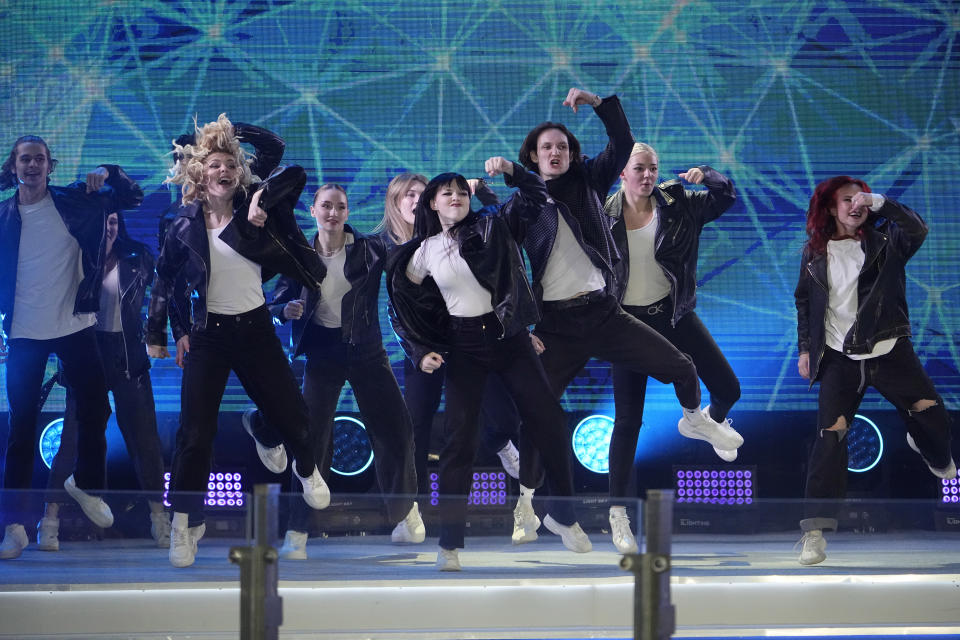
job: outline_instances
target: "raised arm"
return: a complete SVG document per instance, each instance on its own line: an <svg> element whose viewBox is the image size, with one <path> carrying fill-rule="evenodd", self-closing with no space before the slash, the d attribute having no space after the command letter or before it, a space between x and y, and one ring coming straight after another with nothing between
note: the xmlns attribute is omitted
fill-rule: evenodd
<svg viewBox="0 0 960 640"><path fill-rule="evenodd" d="M500 215L507 221L513 235L519 242L528 226L540 215L546 205L548 196L545 183L539 175L529 171L520 164L509 161L502 157L492 157L485 162L485 169L490 176L503 175L507 187L516 187L517 191L501 206Z"/></svg>
<svg viewBox="0 0 960 640"><path fill-rule="evenodd" d="M600 195L601 199L605 198L618 179L621 172L628 161L634 142L630 127L619 100L616 95L601 99L595 94L579 89L571 89L564 104L571 107L576 113L579 105L591 104L596 114L604 124L608 138L608 143L604 150L592 158L586 159L585 166L589 183Z"/></svg>
<svg viewBox="0 0 960 640"><path fill-rule="evenodd" d="M929 229L919 214L910 208L894 200L878 194L871 194L863 193L856 196L863 196L871 210L872 222L887 226L892 239L906 260L912 257L924 242Z"/></svg>
<svg viewBox="0 0 960 640"><path fill-rule="evenodd" d="M679 174L678 177L692 184L702 184L707 187L707 191L686 190L685 194L692 212L700 227L716 219L723 213L732 206L736 199L735 189L731 180L725 176L707 165L701 165Z"/></svg>
<svg viewBox="0 0 960 640"><path fill-rule="evenodd" d="M264 181L280 163L282 159L286 143L280 137L266 129L246 123L234 122L234 131L239 141L253 146L255 150L255 158L250 170Z"/></svg>

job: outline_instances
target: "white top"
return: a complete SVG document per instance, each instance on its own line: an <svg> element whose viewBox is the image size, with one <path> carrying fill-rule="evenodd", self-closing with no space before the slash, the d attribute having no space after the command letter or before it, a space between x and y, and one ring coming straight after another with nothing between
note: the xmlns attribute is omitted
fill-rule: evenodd
<svg viewBox="0 0 960 640"><path fill-rule="evenodd" d="M13 313L9 338L24 338L44 340L66 336L91 326L96 322L94 313L73 314L77 293L82 277L81 251L78 242L69 232L48 192L42 200L33 204L18 206L22 222L19 246Z"/></svg>
<svg viewBox="0 0 960 640"><path fill-rule="evenodd" d="M564 217L557 211L558 229L554 244L549 255L541 281L544 301L566 300L580 293L603 289L605 284L602 272L592 263L586 253L578 243Z"/></svg>
<svg viewBox="0 0 960 640"><path fill-rule="evenodd" d="M342 297L352 288L344 273L346 251L344 246L332 256L328 257L321 254L320 257L326 267L326 274L320 285L320 297L310 322L330 328L338 328L342 326ZM353 234L347 234L347 243L353 243Z"/></svg>
<svg viewBox="0 0 960 640"><path fill-rule="evenodd" d="M865 256L859 240L849 238L840 240L830 240L827 244L827 279L829 299L824 321L826 345L843 354L843 340L855 322L858 305L858 293L857 288L859 275L864 263ZM872 358L887 354L893 349L897 339L893 338L878 342L869 354L844 354L853 361Z"/></svg>
<svg viewBox="0 0 960 640"><path fill-rule="evenodd" d="M121 317L119 271L118 265L115 264L113 268L106 272L103 278L98 312L96 316L96 330L104 332L122 332Z"/></svg>
<svg viewBox="0 0 960 640"><path fill-rule="evenodd" d="M250 311L265 304L265 300L262 289L261 269L258 264L243 257L221 240L219 236L226 224L218 228L206 230L208 239L210 259L210 272L207 287L207 299L206 304L208 312L226 315L236 315Z"/></svg>
<svg viewBox="0 0 960 640"><path fill-rule="evenodd" d="M445 232L427 238L415 252L407 266L406 274L413 282L420 283L427 276L433 277L443 296L449 315L459 317L477 317L493 311L491 293L480 285L459 252L457 242Z"/></svg>
<svg viewBox="0 0 960 640"><path fill-rule="evenodd" d="M629 306L647 306L670 295L670 283L662 269L655 260L655 237L659 222L659 207L657 207L650 222L640 228L627 230L627 237L629 256L629 274L622 304Z"/></svg>

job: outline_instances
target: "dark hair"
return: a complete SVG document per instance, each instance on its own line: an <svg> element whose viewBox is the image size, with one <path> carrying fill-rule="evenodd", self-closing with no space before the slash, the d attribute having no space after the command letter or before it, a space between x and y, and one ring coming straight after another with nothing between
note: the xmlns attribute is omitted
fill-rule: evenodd
<svg viewBox="0 0 960 640"><path fill-rule="evenodd" d="M41 144L45 148L48 161L50 168L50 172L54 169L58 161L52 158L49 147L41 137L34 135L26 135L17 139L12 148L7 158L0 167L0 191L17 186L18 182L14 173L14 169L16 160L17 147L22 144L27 143L36 143ZM46 180L49 182L49 175Z"/></svg>
<svg viewBox="0 0 960 640"><path fill-rule="evenodd" d="M116 213L118 220L118 231L116 239L113 246L114 251L120 251L130 253L143 253L152 254L149 248L146 244L133 239L128 232L125 223L124 214L119 211L115 212L111 212L108 216Z"/></svg>
<svg viewBox="0 0 960 640"><path fill-rule="evenodd" d="M871 193L870 187L862 180L846 176L836 176L818 183L810 200L807 215L806 230L809 237L807 245L814 253L822 254L826 252L827 243L835 233L837 229L835 217L830 213L830 209L836 206L835 200L836 192L841 188L849 184L854 184L859 186L863 192Z"/></svg>
<svg viewBox="0 0 960 640"><path fill-rule="evenodd" d="M519 153L519 162L529 170L539 174L538 164L531 159L531 152L536 152L538 137L545 131L551 129L557 129L566 136L568 142L571 165L581 162L581 147L577 138L564 124L548 121L538 125L527 134L521 146Z"/></svg>
<svg viewBox="0 0 960 640"><path fill-rule="evenodd" d="M345 189L341 185L334 183L325 183L319 186L314 194L313 200L313 204L316 204L317 199L319 195L322 191L333 189L338 191L342 193L346 196L347 195Z"/></svg>
<svg viewBox="0 0 960 640"><path fill-rule="evenodd" d="M437 211L430 207L430 201L434 199L441 187L454 183L469 194L470 190L467 180L460 174L449 172L438 175L429 181L421 195L415 210L414 237L424 238L440 233L443 229ZM454 225L449 232L455 237L457 229L474 221L480 215L471 211L465 218Z"/></svg>

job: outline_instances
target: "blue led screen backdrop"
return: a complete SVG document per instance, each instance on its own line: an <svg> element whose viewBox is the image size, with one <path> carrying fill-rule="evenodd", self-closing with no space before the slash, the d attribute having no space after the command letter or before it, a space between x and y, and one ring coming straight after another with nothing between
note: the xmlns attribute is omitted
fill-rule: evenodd
<svg viewBox="0 0 960 640"><path fill-rule="evenodd" d="M560 104L570 86L620 96L635 136L659 149L662 178L707 163L734 179L739 201L726 215L706 228L701 245L699 312L742 379L742 410L811 410L816 401L796 372L794 292L804 234L804 211L815 183L836 173L856 176L916 209L931 224L930 236L907 270L916 347L951 409L958 407L958 223L960 156L960 5L950 2L627 2L305 1L138 2L119 0L86 3L0 2L0 98L3 153L23 133L43 135L60 161L52 180L66 184L101 162L119 163L140 181L149 197L141 211L126 216L134 235L155 246L158 214L173 198L165 186L170 140L221 113L274 130L287 140L285 162L305 165L311 177L299 213L308 236L314 229L306 208L318 183L339 182L348 190L352 225L369 232L381 219L386 182L408 169L430 176L449 169L477 177L491 154L515 158L525 132L546 118L565 122L592 156L605 145L604 129L589 107L575 115ZM612 399L607 365L591 363L565 395L568 410L610 410ZM172 360L156 361L153 373L159 411L178 411L180 375ZM671 389L652 383L647 405L654 409L676 408ZM225 395L225 410L247 406L243 390L233 383ZM392 361L401 358L384 324ZM342 409L355 409L351 394L345 394ZM871 394L864 407L887 405ZM494 187L503 198L509 194L498 178ZM58 390L47 408L63 402Z"/></svg>

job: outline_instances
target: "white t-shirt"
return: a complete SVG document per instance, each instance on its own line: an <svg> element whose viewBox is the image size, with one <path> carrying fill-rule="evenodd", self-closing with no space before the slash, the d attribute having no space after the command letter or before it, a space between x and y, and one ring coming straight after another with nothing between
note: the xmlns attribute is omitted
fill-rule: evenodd
<svg viewBox="0 0 960 640"><path fill-rule="evenodd" d="M321 255L320 257L326 267L326 274L320 286L320 297L310 322L330 328L338 328L342 326L342 298L352 288L344 273L346 252L345 246L332 256L328 257ZM347 234L347 243L352 242L352 234Z"/></svg>
<svg viewBox="0 0 960 640"><path fill-rule="evenodd" d="M18 206L22 222L18 256L13 316L9 338L25 338L43 340L66 336L91 326L96 322L95 313L74 314L77 293L82 277L81 250L78 242L69 232L49 193L37 203Z"/></svg>
<svg viewBox="0 0 960 640"><path fill-rule="evenodd" d="M236 315L250 311L265 304L265 300L262 288L261 269L258 264L240 255L219 238L220 234L226 225L213 229L207 229L210 259L210 272L207 287L207 299L206 304L208 312L226 315Z"/></svg>
<svg viewBox="0 0 960 640"><path fill-rule="evenodd" d="M457 242L446 232L427 238L415 252L407 266L406 273L411 280L419 283L427 276L433 277L443 296L449 315L459 317L477 317L493 311L491 293L482 287L460 255Z"/></svg>
<svg viewBox="0 0 960 640"><path fill-rule="evenodd" d="M829 299L824 322L826 344L832 349L843 353L844 338L854 324L858 307L858 278L866 258L859 240L848 238L840 240L830 240L827 244L827 276ZM893 338L876 343L873 350L866 354L844 354L850 359L859 360L872 358L887 354L893 349L897 339Z"/></svg>
<svg viewBox="0 0 960 640"><path fill-rule="evenodd" d="M569 299L580 293L603 289L605 284L602 272L594 266L585 252L578 243L564 217L557 212L558 226L556 238L548 258L541 281L544 301L556 301Z"/></svg>
<svg viewBox="0 0 960 640"><path fill-rule="evenodd" d="M121 317L119 271L117 264L103 276L99 306L99 310L96 316L96 330L104 332L122 332Z"/></svg>
<svg viewBox="0 0 960 640"><path fill-rule="evenodd" d="M651 222L640 228L627 230L627 237L629 256L629 272L627 284L622 303L628 306L648 306L668 296L670 292L670 283L662 269L657 263L655 257L655 237L659 222L659 208L655 208Z"/></svg>

